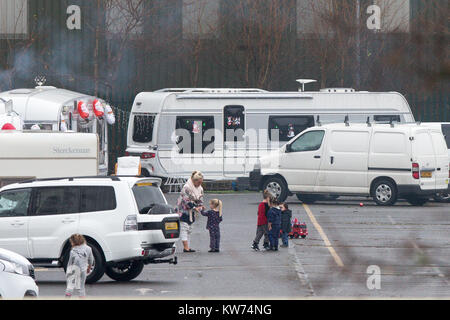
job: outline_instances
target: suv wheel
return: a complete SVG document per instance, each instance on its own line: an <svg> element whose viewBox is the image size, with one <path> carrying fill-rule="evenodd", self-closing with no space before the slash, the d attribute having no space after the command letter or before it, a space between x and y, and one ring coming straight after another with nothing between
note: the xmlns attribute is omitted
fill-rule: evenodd
<svg viewBox="0 0 450 320"><path fill-rule="evenodd" d="M90 273L87 274L86 283L91 284L96 282L102 278L105 272L105 262L102 254L99 248L95 245L88 242L87 243L88 246L91 247L94 259L94 262ZM63 264L64 271L66 271L68 262L70 255L70 248L64 253Z"/></svg>
<svg viewBox="0 0 450 320"><path fill-rule="evenodd" d="M288 188L286 184L281 178L277 177L269 177L265 182L263 188L263 190L267 190L271 193L281 202L285 201L288 195Z"/></svg>
<svg viewBox="0 0 450 320"><path fill-rule="evenodd" d="M428 200L429 199L425 198L409 197L405 199L407 200L407 202L414 206L421 206L425 205L428 201Z"/></svg>
<svg viewBox="0 0 450 320"><path fill-rule="evenodd" d="M372 196L377 205L387 206L392 205L394 205L397 200L397 191L396 187L391 181L382 179L376 182L373 187Z"/></svg>
<svg viewBox="0 0 450 320"><path fill-rule="evenodd" d="M312 204L318 200L319 198L319 197L314 195L300 194L296 194L296 195L298 199L299 200L306 204Z"/></svg>
<svg viewBox="0 0 450 320"><path fill-rule="evenodd" d="M114 266L108 266L106 269L106 274L114 280L123 282L126 281L130 281L134 279L140 275L144 267L144 263L141 261L127 261L125 262L121 262Z"/></svg>

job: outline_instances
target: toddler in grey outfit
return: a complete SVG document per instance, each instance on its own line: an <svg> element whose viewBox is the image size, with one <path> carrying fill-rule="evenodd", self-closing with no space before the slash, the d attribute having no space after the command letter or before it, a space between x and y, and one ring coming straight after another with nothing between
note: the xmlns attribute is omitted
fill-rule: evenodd
<svg viewBox="0 0 450 320"><path fill-rule="evenodd" d="M86 295L85 288L85 284L87 273L91 270L94 260L92 250L86 243L85 239L82 235L76 234L71 236L70 241L72 248L70 252L70 256L68 262L66 272L67 284L66 293L66 297L71 297L74 291L74 290L78 290L79 296L84 298Z"/></svg>

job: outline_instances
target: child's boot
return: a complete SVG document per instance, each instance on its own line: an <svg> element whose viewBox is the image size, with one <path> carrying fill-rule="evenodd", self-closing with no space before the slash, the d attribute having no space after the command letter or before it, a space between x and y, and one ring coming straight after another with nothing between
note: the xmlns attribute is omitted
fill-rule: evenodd
<svg viewBox="0 0 450 320"><path fill-rule="evenodd" d="M251 248L256 251L260 251L258 244L254 242Z"/></svg>

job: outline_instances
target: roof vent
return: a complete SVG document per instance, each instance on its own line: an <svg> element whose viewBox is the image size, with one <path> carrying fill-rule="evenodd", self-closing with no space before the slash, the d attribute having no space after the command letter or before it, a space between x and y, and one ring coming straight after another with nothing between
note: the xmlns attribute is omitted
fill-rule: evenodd
<svg viewBox="0 0 450 320"><path fill-rule="evenodd" d="M299 88L300 93L301 92L305 92L305 84L307 84L317 82L317 80L311 79L297 79L296 81L301 84L301 88Z"/></svg>
<svg viewBox="0 0 450 320"><path fill-rule="evenodd" d="M324 88L326 89L321 89L320 92L335 93L350 93L355 92L355 89L351 88Z"/></svg>

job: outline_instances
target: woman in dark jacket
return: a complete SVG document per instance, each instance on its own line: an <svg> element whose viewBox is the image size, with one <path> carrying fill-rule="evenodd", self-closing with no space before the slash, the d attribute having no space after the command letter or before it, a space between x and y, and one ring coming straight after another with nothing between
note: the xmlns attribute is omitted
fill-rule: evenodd
<svg viewBox="0 0 450 320"><path fill-rule="evenodd" d="M289 246L288 239L288 235L291 231L291 226L292 228L291 222L292 216L292 212L293 211L289 210L287 203L282 203L281 208L282 208L281 219L282 240L282 247L287 247Z"/></svg>

